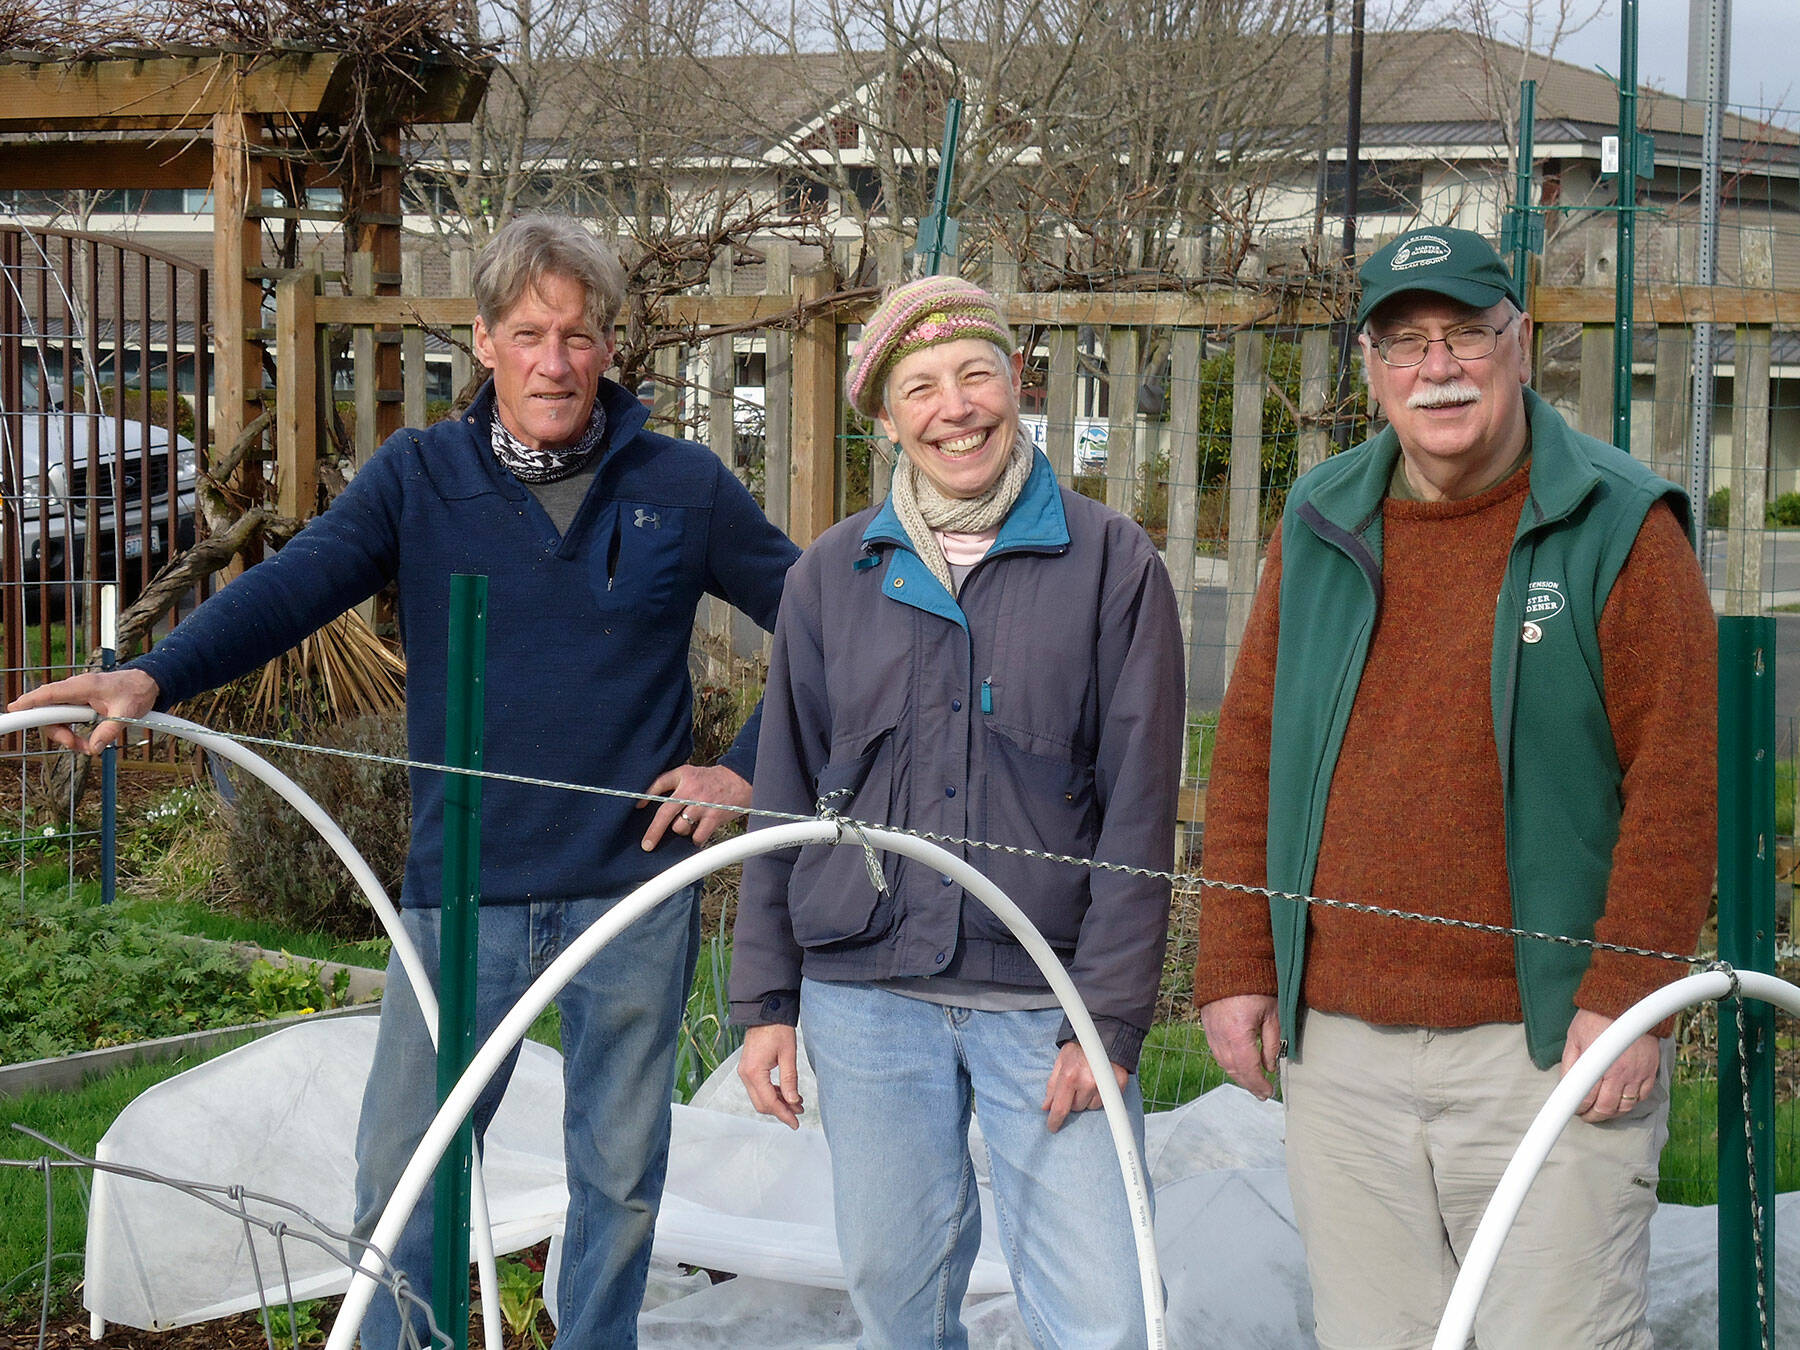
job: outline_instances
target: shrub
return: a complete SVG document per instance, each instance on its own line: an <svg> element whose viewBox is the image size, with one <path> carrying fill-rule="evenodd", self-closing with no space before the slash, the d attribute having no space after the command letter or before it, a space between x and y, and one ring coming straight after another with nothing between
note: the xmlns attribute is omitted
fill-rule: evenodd
<svg viewBox="0 0 1800 1350"><path fill-rule="evenodd" d="M312 827L272 791L254 780L243 783L229 822L228 866L241 903L249 911L293 927L324 930L352 941L374 935L379 927L365 899L341 862ZM329 813L367 860L390 895L397 897L404 870L410 827L410 798L406 770L396 766L295 751L271 753L271 758ZM403 712L357 719L318 732L318 742L326 746L395 757L407 754Z"/></svg>
<svg viewBox="0 0 1800 1350"><path fill-rule="evenodd" d="M196 420L191 401L184 395L176 394L175 423L177 434L191 441L195 435ZM169 394L166 389L151 389L149 396L149 419L152 427L165 428L168 422ZM123 414L127 421L139 421L143 416L144 392L140 386L127 385L123 392ZM117 395L114 386L108 384L97 387L98 407L108 415L113 415ZM81 407L78 393L68 406Z"/></svg>
<svg viewBox="0 0 1800 1350"><path fill-rule="evenodd" d="M1725 528L1729 525L1730 503L1730 487L1723 487L1712 493L1707 499L1706 516L1706 525L1711 528Z"/></svg>
<svg viewBox="0 0 1800 1350"><path fill-rule="evenodd" d="M1769 505L1767 511L1767 524L1787 528L1800 527L1800 492L1788 492L1778 495Z"/></svg>

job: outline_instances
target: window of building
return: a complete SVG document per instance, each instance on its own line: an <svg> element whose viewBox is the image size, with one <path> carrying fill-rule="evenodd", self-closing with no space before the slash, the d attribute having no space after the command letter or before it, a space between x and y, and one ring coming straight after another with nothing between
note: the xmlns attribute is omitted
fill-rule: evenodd
<svg viewBox="0 0 1800 1350"><path fill-rule="evenodd" d="M1361 160L1359 166L1356 212L1360 216L1387 214L1413 214L1422 207L1423 166L1417 162ZM1340 162L1327 164L1326 203L1328 212L1342 216L1347 209L1348 165Z"/></svg>

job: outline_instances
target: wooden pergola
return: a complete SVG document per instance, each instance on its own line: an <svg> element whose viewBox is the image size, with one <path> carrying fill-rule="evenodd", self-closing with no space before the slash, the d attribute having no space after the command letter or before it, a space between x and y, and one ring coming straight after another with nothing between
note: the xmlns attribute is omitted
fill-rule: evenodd
<svg viewBox="0 0 1800 1350"><path fill-rule="evenodd" d="M307 186L341 188L342 208L325 210L263 205L264 190L293 155L275 144L282 130L304 122L346 123L358 115L355 61L346 52L275 50L257 53L196 50L106 54L89 60L9 55L0 68L0 184L23 190L210 188L214 206L211 326L214 378L214 444L229 448L259 414L263 400L263 253L260 230L268 218L338 222L354 230L350 246L373 253L377 294L399 294L401 240L401 130L408 125L468 121L486 90L485 70L465 64L421 62L399 88L385 88L367 171L353 185L323 163L306 166ZM397 428L400 350L383 346L378 387L396 392L378 408ZM74 133L87 139L32 140L28 133Z"/></svg>

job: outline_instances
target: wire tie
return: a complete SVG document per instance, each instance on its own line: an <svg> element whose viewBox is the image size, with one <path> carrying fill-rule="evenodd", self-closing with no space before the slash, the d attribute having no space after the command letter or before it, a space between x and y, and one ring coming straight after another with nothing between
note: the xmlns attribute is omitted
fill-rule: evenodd
<svg viewBox="0 0 1800 1350"><path fill-rule="evenodd" d="M820 797L816 803L815 810L821 819L832 822L837 832L833 844L840 843L846 829L859 842L863 852L868 878L879 896L887 896L889 891L879 858L861 826L844 818L831 804L837 798L854 796L853 789L839 788Z"/></svg>
<svg viewBox="0 0 1800 1350"><path fill-rule="evenodd" d="M1705 968L1708 972L1717 972L1727 974L1731 985L1723 998L1736 999L1740 997L1741 982L1738 973L1730 963L1722 960L1716 960L1707 964Z"/></svg>

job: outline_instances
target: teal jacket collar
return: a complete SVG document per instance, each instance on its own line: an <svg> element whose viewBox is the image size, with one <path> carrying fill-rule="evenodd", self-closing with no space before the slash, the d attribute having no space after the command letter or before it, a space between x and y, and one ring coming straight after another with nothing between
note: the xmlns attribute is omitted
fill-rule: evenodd
<svg viewBox="0 0 1800 1350"><path fill-rule="evenodd" d="M1069 544L1069 532L1054 471L1046 457L1034 451L1032 470L1013 507L1003 522L992 552L1019 549L1041 550L1063 548ZM863 543L866 550L883 541L912 551L913 545L897 515L890 495L864 530Z"/></svg>
<svg viewBox="0 0 1800 1350"><path fill-rule="evenodd" d="M888 596L967 628L962 609L918 555L889 497L872 518L862 537L864 555L853 565L859 569L875 566L879 560L878 545L889 544L895 546L882 590ZM1068 548L1070 536L1055 472L1042 452L1034 452L1032 469L1017 501L1002 523L988 558L1007 552L1056 552Z"/></svg>

